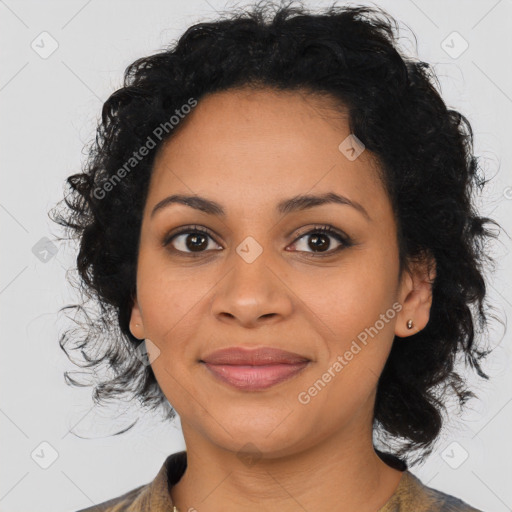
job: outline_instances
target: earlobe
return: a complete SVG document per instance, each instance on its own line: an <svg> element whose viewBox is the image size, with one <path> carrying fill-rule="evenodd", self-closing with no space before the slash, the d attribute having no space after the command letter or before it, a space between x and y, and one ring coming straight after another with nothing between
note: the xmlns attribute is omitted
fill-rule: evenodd
<svg viewBox="0 0 512 512"><path fill-rule="evenodd" d="M129 325L130 331L135 338L141 339L145 339L144 333L142 317L140 309L138 302L136 298L134 298L130 320Z"/></svg>
<svg viewBox="0 0 512 512"><path fill-rule="evenodd" d="M411 271L407 271L401 286L400 292L402 308L397 318L397 322L395 328L395 335L399 337L407 337L424 329L428 322L430 317L430 311L432 303L432 288L435 277L435 261L431 258L425 259L420 263L414 264Z"/></svg>

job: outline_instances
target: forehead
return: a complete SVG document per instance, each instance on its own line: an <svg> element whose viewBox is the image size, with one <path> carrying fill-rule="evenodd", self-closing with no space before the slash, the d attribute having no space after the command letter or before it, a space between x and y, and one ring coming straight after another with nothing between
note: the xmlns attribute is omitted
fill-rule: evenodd
<svg viewBox="0 0 512 512"><path fill-rule="evenodd" d="M261 206L261 201L299 194L337 191L362 203L372 202L374 208L387 199L377 174L376 161L368 151L363 151L356 159L349 159L345 151L346 144L353 142L348 124L347 113L328 98L313 97L302 92L289 91L255 90L245 88L211 94L201 99L176 132L161 148L155 159L148 198L152 204L171 192L202 195L232 203L238 200L244 202L245 208Z"/></svg>

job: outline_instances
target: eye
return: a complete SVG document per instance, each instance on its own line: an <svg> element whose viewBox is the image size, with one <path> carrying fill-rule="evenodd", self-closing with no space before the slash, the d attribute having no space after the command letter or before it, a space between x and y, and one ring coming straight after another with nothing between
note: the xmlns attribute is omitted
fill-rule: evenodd
<svg viewBox="0 0 512 512"><path fill-rule="evenodd" d="M202 253L208 250L220 250L215 248L215 246L220 247L215 242L211 233L205 228L199 228L195 226L188 226L176 233L172 233L166 236L162 243L163 246L173 245L173 247L177 252L181 252L187 254ZM215 245L209 244L209 239Z"/></svg>
<svg viewBox="0 0 512 512"><path fill-rule="evenodd" d="M306 239L309 236L309 240L297 243L297 241L293 242L293 247L299 250L299 252L309 252L299 247L304 247L313 249L313 256L319 256L330 255L343 249L353 245L353 241L347 236L339 232L330 226L315 226L315 228L300 236L296 240ZM332 244L329 240L334 238L339 243L338 247L328 250Z"/></svg>
<svg viewBox="0 0 512 512"><path fill-rule="evenodd" d="M316 226L312 229L296 238L291 247L301 252L309 252L300 248L302 243L302 247L313 249L312 257L330 255L343 249L354 245L352 239L346 235L339 232L330 226ZM172 232L165 237L162 244L165 247L171 244L174 252L195 256L199 256L209 250L223 250L215 241L213 233L206 228L202 228L195 226L187 226L182 228L177 232ZM335 249L330 249L331 243L330 239L334 239L339 245ZM297 242L297 240L306 239L306 237L310 237L308 242Z"/></svg>

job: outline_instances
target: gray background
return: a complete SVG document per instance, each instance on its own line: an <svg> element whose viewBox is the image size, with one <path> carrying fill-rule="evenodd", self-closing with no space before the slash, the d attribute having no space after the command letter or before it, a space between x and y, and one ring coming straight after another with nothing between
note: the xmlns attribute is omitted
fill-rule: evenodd
<svg viewBox="0 0 512 512"><path fill-rule="evenodd" d="M105 0L40 1L0 0L0 41L3 55L0 70L0 144L1 152L0 223L2 230L0 290L1 337L0 408L0 512L70 512L112 498L153 479L168 454L185 448L179 423L166 425L147 415L127 435L107 437L137 417L137 409L101 411L93 407L90 388L69 388L63 381L63 370L76 370L58 347L58 335L68 324L57 309L77 299L64 273L74 262L74 248L63 244L51 243L59 228L48 219L47 212L62 196L65 177L79 170L85 158L82 147L92 139L103 101L121 85L122 72L133 60L162 49L194 22L215 18L216 12L234 4L211 0L147 1ZM511 54L512 50L512 0L453 1L398 0L377 2L401 22L402 48L435 65L446 103L468 116L475 133L475 150L492 180L479 204L482 213L493 216L510 232L512 214L511 132L512 96ZM511 335L495 323L490 332L495 350L485 367L492 377L490 382L472 380L481 399L472 401L463 419L449 423L435 452L424 465L411 470L428 485L454 495L487 512L512 510L512 442L510 436L512 408ZM512 310L510 241L502 234L502 243L492 246L499 265L489 284L490 299L502 318ZM50 56L39 54L50 49L53 38L59 46ZM39 465L51 462L52 449L58 458L45 470ZM310 2L307 6L326 6L332 2ZM470 46L459 56L464 39ZM417 52L410 30L417 34Z"/></svg>

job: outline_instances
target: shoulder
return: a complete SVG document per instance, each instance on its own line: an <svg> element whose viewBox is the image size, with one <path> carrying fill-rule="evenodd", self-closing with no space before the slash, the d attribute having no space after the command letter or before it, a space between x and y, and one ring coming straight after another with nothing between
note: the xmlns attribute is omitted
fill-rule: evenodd
<svg viewBox="0 0 512 512"><path fill-rule="evenodd" d="M182 476L186 468L186 451L181 451L168 456L155 478L151 482L137 487L119 496L86 508L75 511L77 512L167 512L173 508L169 492L169 487L176 483Z"/></svg>
<svg viewBox="0 0 512 512"><path fill-rule="evenodd" d="M381 512L404 512L410 510L414 510L417 512L484 512L475 508L458 498L427 486L422 483L420 479L407 470L405 471L398 487L389 504L390 508L386 508Z"/></svg>
<svg viewBox="0 0 512 512"><path fill-rule="evenodd" d="M140 503L147 492L150 484L146 484L135 488L119 496L87 508L79 510L75 512L127 512L135 510L134 505Z"/></svg>

